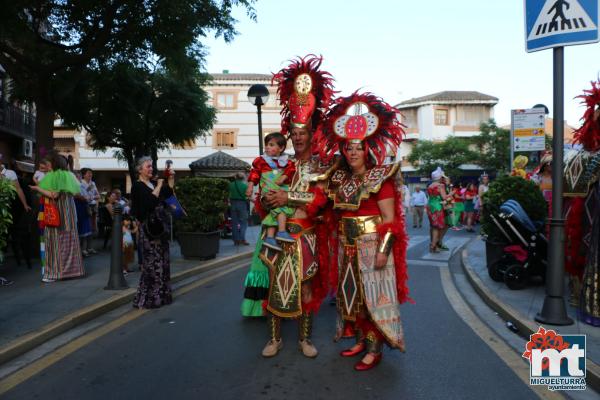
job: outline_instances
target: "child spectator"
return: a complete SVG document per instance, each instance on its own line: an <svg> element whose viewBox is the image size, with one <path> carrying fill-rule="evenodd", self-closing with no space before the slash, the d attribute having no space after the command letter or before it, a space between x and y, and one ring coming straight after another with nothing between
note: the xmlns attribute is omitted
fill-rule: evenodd
<svg viewBox="0 0 600 400"><path fill-rule="evenodd" d="M286 140L285 136L278 132L274 132L267 135L264 139L266 153L255 159L252 164L252 169L248 178L248 187L246 191L246 196L251 197L255 185L260 184L260 193L270 190L288 190L287 181L295 174L295 165L288 159L287 155L283 154L286 147ZM287 218L293 215L294 209L290 207L280 207L271 210L263 220L262 223L266 228L266 237L264 241L264 245L278 251L282 250L277 241L289 242L293 243L295 241L286 230L286 226ZM277 228L277 236L275 234Z"/></svg>
<svg viewBox="0 0 600 400"><path fill-rule="evenodd" d="M122 228L123 232L123 239L122 246L123 252L122 265L124 276L131 272L128 265L134 261L134 252L135 254L133 237L137 232L137 226L133 222L130 216L124 216Z"/></svg>

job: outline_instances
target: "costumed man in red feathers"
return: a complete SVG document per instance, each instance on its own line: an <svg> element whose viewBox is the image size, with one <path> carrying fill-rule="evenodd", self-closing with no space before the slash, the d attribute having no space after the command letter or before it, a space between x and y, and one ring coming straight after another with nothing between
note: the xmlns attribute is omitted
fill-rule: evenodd
<svg viewBox="0 0 600 400"><path fill-rule="evenodd" d="M566 238L565 267L570 276L571 296L571 303L578 307L578 316L581 321L594 326L600 326L600 80L592 83L592 87L579 96L586 107L582 120L582 125L574 134L575 143L581 144L583 148L577 151L570 151L565 154L564 181L564 189L563 194L566 198L564 212L566 216Z"/></svg>
<svg viewBox="0 0 600 400"><path fill-rule="evenodd" d="M327 179L332 164L325 164L312 154L311 145L313 133L319 126L323 118L323 112L329 106L334 93L330 74L319 70L323 58L311 55L294 61L274 75L273 80L278 86L278 94L282 107L282 134L289 134L295 153L291 159L295 166L295 173L291 177L288 190L269 190L262 194L260 207L264 210L285 206L296 208L292 217L287 219L287 230L294 239L293 243L281 242L282 251L274 251L264 246L261 258L269 268L269 285L266 309L271 338L262 351L264 357L276 356L283 344L280 333L281 318L296 318L299 323L299 348L306 357L315 358L319 353L310 340L312 329L312 315L320 306L328 291L328 268L329 249L321 247L319 252L319 243L327 241L327 227L317 222L319 214L328 201L318 183Z"/></svg>
<svg viewBox="0 0 600 400"><path fill-rule="evenodd" d="M358 371L370 370L381 361L383 343L404 352L405 345L400 313L400 304L408 300L406 255L407 241L401 196L402 184L398 164L385 164L386 160L396 155L403 131L396 115L399 111L372 94L355 94L338 100L328 113L319 142L323 160L331 159L338 150L343 156L329 179L326 190L338 218L337 253L338 280L337 285L337 307L338 311L337 338L343 335L345 323L352 324L356 333L356 344L340 354L345 357L351 357L367 352L355 366Z"/></svg>

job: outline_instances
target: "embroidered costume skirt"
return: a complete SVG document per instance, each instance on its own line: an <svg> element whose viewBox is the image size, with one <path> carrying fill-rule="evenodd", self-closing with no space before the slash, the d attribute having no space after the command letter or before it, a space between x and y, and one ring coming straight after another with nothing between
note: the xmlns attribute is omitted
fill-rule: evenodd
<svg viewBox="0 0 600 400"><path fill-rule="evenodd" d="M266 248L261 257L270 270L267 310L275 315L280 317L295 318L303 314L303 304L310 301L310 290L308 290L311 278L316 274L318 269L316 245L316 235L311 221L307 219L288 219L287 224L287 231L296 239L294 243L282 243L283 251L273 252Z"/></svg>
<svg viewBox="0 0 600 400"><path fill-rule="evenodd" d="M364 219L373 217L356 217L352 218L343 218L341 223L343 226L340 233L338 258L339 274L337 297L338 313L344 321L356 321L365 312L389 345L393 348L404 348L404 338L400 312L400 303L398 299L394 259L392 253L388 258L386 265L379 269L375 269L375 260L380 236L376 233L376 223L365 223ZM348 220L359 220L359 229L353 232L348 228Z"/></svg>

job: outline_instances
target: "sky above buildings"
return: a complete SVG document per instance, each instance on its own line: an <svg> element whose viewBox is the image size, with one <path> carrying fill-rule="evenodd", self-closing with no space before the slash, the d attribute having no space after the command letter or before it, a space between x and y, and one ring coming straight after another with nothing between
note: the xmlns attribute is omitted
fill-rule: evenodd
<svg viewBox="0 0 600 400"><path fill-rule="evenodd" d="M205 40L208 52L206 70L214 73L228 70L232 73L272 73L287 65L287 61L295 56L311 53L324 55L323 68L333 74L340 95L347 95L357 89L373 92L393 104L412 98L447 90L474 90L500 98L494 116L499 124L510 124L510 109L529 108L538 103L547 104L552 114L552 49L529 54L525 52L524 13L522 0L381 0L377 1L339 0L260 0L256 3L257 21L251 21L241 9L235 12L239 34L232 43L225 43L222 38ZM584 108L574 98L600 76L600 43L565 47L565 120L577 128Z"/></svg>

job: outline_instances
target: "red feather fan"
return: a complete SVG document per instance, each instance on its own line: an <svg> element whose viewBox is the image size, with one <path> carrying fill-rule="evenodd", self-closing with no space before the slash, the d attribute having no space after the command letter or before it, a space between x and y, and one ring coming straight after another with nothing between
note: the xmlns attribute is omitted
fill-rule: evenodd
<svg viewBox="0 0 600 400"><path fill-rule="evenodd" d="M586 105L587 108L582 118L582 125L574 134L574 142L582 144L585 150L592 152L600 150L600 118L597 113L597 107L600 107L600 80L596 82L591 82L592 88L588 90L584 90L584 94L576 98L582 98L582 103Z"/></svg>
<svg viewBox="0 0 600 400"><path fill-rule="evenodd" d="M341 146L348 139L337 135L334 130L334 125L339 118L347 114L348 110L357 103L363 103L367 105L369 112L376 115L378 119L377 130L372 134L364 138L363 143L365 147L365 152L370 156L372 165L380 165L384 163L386 155L396 151L400 144L404 133L403 126L398 120L397 115L400 111L385 102L380 98L370 93L359 94L355 91L352 95L337 99L335 104L327 114L327 119L322 129L317 132L315 141L322 158L327 161L332 159L336 152L341 151Z"/></svg>

